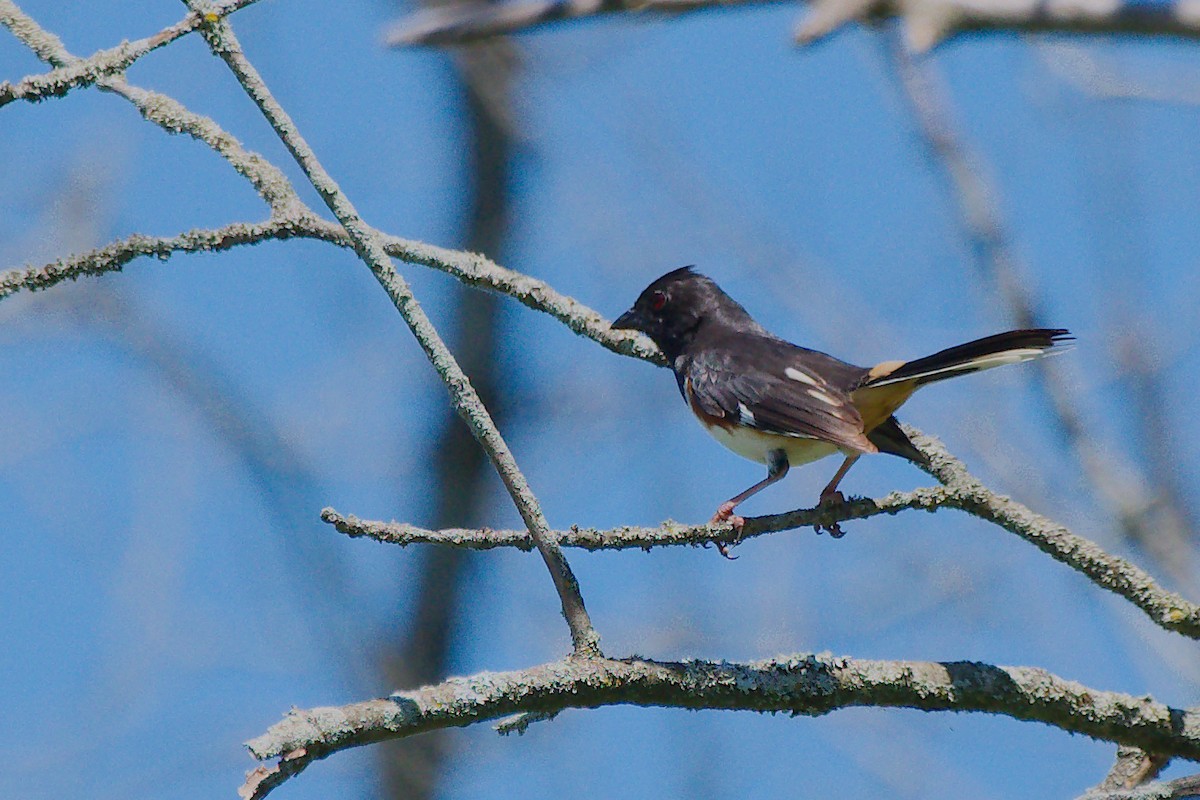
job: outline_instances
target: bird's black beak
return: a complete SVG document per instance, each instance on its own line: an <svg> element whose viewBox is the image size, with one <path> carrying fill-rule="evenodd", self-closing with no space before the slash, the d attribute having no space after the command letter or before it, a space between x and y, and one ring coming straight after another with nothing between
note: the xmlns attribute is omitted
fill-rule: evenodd
<svg viewBox="0 0 1200 800"><path fill-rule="evenodd" d="M634 309L630 309L615 320L611 325L611 329L645 331L645 321Z"/></svg>

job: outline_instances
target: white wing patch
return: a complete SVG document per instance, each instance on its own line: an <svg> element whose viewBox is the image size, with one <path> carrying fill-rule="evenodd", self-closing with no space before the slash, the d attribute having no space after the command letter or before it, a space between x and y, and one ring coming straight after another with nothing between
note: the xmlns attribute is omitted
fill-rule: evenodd
<svg viewBox="0 0 1200 800"><path fill-rule="evenodd" d="M807 389L807 394L817 400L835 408L840 408L841 404L838 400L823 392L817 389Z"/></svg>
<svg viewBox="0 0 1200 800"><path fill-rule="evenodd" d="M816 380L812 376L805 372L788 366L785 370L785 375L789 378L814 387L818 385Z"/></svg>
<svg viewBox="0 0 1200 800"><path fill-rule="evenodd" d="M740 420L743 425L751 426L752 427L756 425L756 420L751 410L743 403L739 402L737 405Z"/></svg>

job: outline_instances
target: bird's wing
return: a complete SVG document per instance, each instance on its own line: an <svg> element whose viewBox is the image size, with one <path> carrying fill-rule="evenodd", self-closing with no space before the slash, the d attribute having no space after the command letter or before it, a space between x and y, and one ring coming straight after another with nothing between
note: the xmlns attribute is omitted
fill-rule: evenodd
<svg viewBox="0 0 1200 800"><path fill-rule="evenodd" d="M848 449L870 453L878 450L865 436L863 422L848 393L833 383L843 379L842 370L860 370L819 353L787 345L772 349L780 352L758 352L758 348L734 350L709 350L692 355L680 382L686 398L701 417L716 425L741 425L767 433L824 440ZM826 381L826 360L836 363L839 373Z"/></svg>

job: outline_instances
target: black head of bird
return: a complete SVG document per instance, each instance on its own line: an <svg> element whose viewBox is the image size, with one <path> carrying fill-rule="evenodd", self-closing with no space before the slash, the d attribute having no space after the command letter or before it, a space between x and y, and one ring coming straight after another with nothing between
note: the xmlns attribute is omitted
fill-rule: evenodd
<svg viewBox="0 0 1200 800"><path fill-rule="evenodd" d="M659 348L669 361L673 361L690 347L703 327L715 324L749 328L764 335L770 335L754 321L742 306L731 298L710 278L687 266L672 271L657 279L644 290L632 307L612 323L612 328L644 332Z"/></svg>

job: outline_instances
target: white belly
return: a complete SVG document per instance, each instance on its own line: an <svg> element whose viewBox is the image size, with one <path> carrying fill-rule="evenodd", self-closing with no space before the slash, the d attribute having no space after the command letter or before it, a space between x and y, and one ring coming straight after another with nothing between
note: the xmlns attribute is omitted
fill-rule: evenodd
<svg viewBox="0 0 1200 800"><path fill-rule="evenodd" d="M797 466L815 461L838 452L839 448L834 444L810 438L786 436L764 433L740 426L729 429L716 425L701 425L719 442L730 450L747 459L764 464L768 462L768 454L773 450L782 449L787 453L789 465Z"/></svg>

